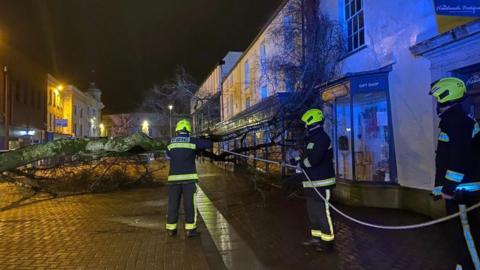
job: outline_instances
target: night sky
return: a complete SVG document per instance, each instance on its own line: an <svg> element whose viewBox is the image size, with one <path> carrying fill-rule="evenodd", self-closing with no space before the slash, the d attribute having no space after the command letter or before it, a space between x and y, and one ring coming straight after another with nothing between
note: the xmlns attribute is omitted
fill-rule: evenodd
<svg viewBox="0 0 480 270"><path fill-rule="evenodd" d="M21 51L44 66L62 81L74 84L85 90L93 78L102 90L107 112L127 112L135 110L141 102L142 94L155 83L159 83L171 77L177 65L183 65L200 83L218 61L228 50L244 50L283 0L0 0L0 38Z"/></svg>

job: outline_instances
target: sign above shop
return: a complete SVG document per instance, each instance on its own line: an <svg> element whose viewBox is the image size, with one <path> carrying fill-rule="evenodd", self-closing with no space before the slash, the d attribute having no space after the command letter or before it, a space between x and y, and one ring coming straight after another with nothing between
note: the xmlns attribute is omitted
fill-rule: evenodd
<svg viewBox="0 0 480 270"><path fill-rule="evenodd" d="M476 17L480 17L480 0L435 0L435 10L438 15L451 16Z"/></svg>
<svg viewBox="0 0 480 270"><path fill-rule="evenodd" d="M351 79L351 90L353 93L366 92L370 92L383 91L388 89L387 78L387 74L373 74L375 75L370 75L358 77L355 77Z"/></svg>
<svg viewBox="0 0 480 270"><path fill-rule="evenodd" d="M68 120L66 119L55 119L55 126L60 127L68 127Z"/></svg>

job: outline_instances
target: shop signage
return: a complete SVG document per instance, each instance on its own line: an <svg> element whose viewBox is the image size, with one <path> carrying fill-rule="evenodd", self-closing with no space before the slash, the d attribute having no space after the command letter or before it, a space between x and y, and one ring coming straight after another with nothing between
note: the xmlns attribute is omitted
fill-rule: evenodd
<svg viewBox="0 0 480 270"><path fill-rule="evenodd" d="M435 10L438 15L451 16L479 17L480 17L480 0L435 0Z"/></svg>
<svg viewBox="0 0 480 270"><path fill-rule="evenodd" d="M68 120L66 119L55 119L55 126L60 127L68 127Z"/></svg>
<svg viewBox="0 0 480 270"><path fill-rule="evenodd" d="M468 91L472 91L478 89L480 89L480 71L476 71L474 72L464 73L460 73L456 75L465 82L466 86Z"/></svg>
<svg viewBox="0 0 480 270"><path fill-rule="evenodd" d="M371 75L353 78L351 80L351 90L353 93L368 92L383 91L388 89L387 80L387 78L385 74L374 74L376 75Z"/></svg>
<svg viewBox="0 0 480 270"><path fill-rule="evenodd" d="M467 88L473 88L480 87L480 71L475 73L474 73L469 76L465 81Z"/></svg>

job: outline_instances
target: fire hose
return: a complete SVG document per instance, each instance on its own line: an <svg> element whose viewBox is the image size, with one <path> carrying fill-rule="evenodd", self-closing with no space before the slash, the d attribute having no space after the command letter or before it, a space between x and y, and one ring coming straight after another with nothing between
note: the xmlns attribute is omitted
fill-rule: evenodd
<svg viewBox="0 0 480 270"><path fill-rule="evenodd" d="M471 257L476 269L480 269L480 260L471 234L470 227L468 222L467 213L480 207L480 202L467 208L464 204L459 204L459 212L434 220L417 224L396 226L390 226L380 225L362 221L347 214L340 210L324 197L318 189L313 184L311 179L305 170L301 168L302 173L305 175L306 179L310 182L317 195L336 212L343 217L355 223L368 227L387 230L403 230L416 229L435 225L455 218L460 217L464 233L464 235ZM222 149L222 151L236 156L282 166L287 168L300 169L296 166L279 162L242 154ZM438 188L432 191L433 195L438 195ZM464 188L468 189L468 183Z"/></svg>

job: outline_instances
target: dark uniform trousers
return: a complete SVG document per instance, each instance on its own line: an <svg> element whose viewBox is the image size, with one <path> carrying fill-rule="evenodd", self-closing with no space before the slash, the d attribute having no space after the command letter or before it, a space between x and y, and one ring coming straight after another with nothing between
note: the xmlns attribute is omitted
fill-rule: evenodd
<svg viewBox="0 0 480 270"><path fill-rule="evenodd" d="M197 215L196 199L197 189L197 183L180 183L178 184L168 184L168 194L169 198L168 205L167 230L168 229L172 230L177 228L177 224L179 216L178 212L182 196L183 196L183 201L185 217L185 230L191 230L196 229Z"/></svg>
<svg viewBox="0 0 480 270"><path fill-rule="evenodd" d="M461 265L463 270L470 269L474 269L474 267L466 241L464 230L459 218L455 218L447 223L448 231L454 235L452 246L452 252L456 253L456 258L458 258L458 264ZM480 247L480 209L476 209L469 212L467 216L468 216L469 225L472 237L471 241L473 241L478 251ZM459 203L454 200L446 200L446 209L448 215L459 212ZM480 198L477 193L467 197L463 202L467 208L479 202L480 202ZM452 265L449 269L454 269Z"/></svg>
<svg viewBox="0 0 480 270"><path fill-rule="evenodd" d="M314 188L310 187L305 187L303 188L306 201L307 212L310 224L310 231L312 238L317 238L323 241L329 242L334 240L334 220L331 214L329 205L317 194ZM308 182L303 174L295 174L285 179L286 188L292 189L300 187ZM327 201L329 201L331 196L331 188L321 188L317 187L318 190Z"/></svg>
<svg viewBox="0 0 480 270"><path fill-rule="evenodd" d="M305 188L307 210L310 222L311 234L313 238L318 238L323 241L333 241L334 239L333 219L331 215L329 205L325 201L320 198L313 188ZM330 199L331 193L331 189L317 189L328 202Z"/></svg>

